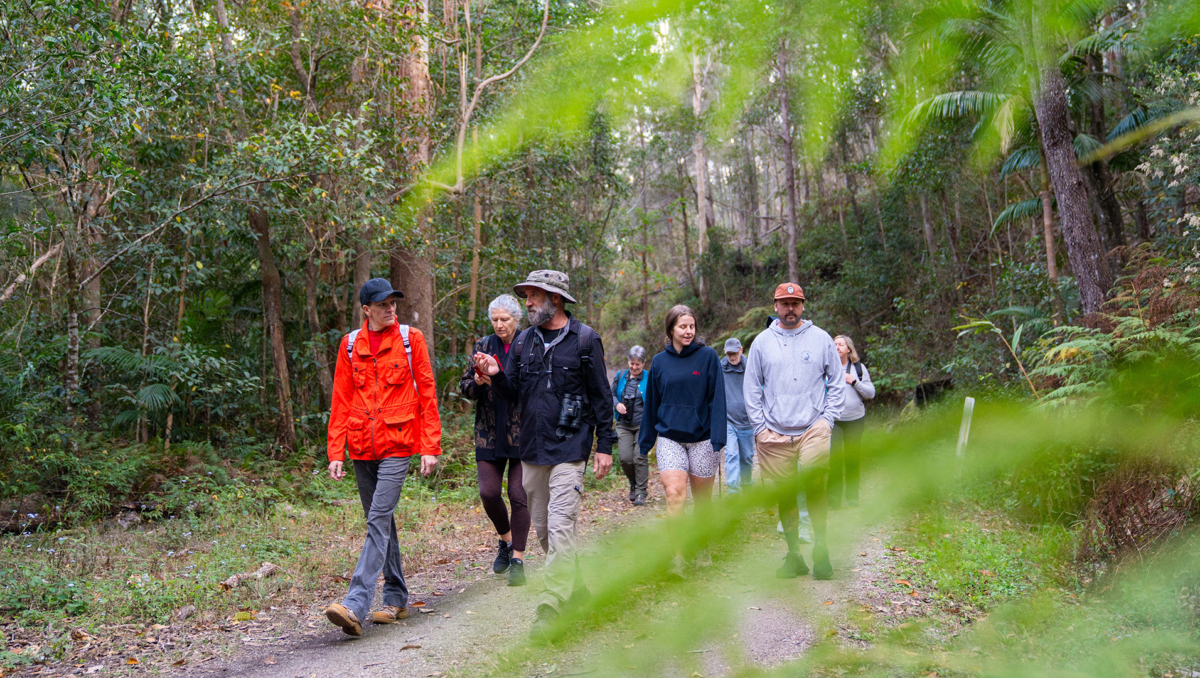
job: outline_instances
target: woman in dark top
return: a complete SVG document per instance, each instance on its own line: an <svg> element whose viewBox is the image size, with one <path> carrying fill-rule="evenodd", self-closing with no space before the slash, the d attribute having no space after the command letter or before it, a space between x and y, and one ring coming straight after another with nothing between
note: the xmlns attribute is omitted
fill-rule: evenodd
<svg viewBox="0 0 1200 678"><path fill-rule="evenodd" d="M660 479L667 498L668 516L677 520L683 515L689 483L698 511L711 502L711 490L721 462L721 452L726 444L726 419L723 376L717 353L696 338L695 314L688 306L677 305L668 311L665 323L667 342L665 350L654 357L644 399L645 403L639 438L640 451L644 456L655 446ZM669 573L676 578L684 578L684 563L682 543L676 543L676 556Z"/></svg>
<svg viewBox="0 0 1200 678"><path fill-rule="evenodd" d="M523 558L531 522L526 495L522 485L522 469L519 450L519 418L517 409L501 398L496 398L490 386L491 378L478 372L475 367L474 355L482 351L503 361L518 331L523 312L522 306L515 297L504 293L489 304L488 311L495 333L479 340L474 347L467 371L460 380L460 390L463 396L476 401L475 418L475 440L479 494L484 508L499 536L499 551L492 568L498 574L508 572L508 586L520 586L526 583L523 565ZM502 486L506 466L511 517L502 496Z"/></svg>

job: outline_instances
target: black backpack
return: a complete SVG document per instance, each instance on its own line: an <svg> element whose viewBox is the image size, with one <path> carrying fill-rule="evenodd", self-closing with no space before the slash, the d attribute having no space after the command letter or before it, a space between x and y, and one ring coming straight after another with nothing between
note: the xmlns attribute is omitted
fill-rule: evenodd
<svg viewBox="0 0 1200 678"><path fill-rule="evenodd" d="M585 392L590 391L592 349L591 342L596 333L590 326L581 323L579 332L580 360L581 375L584 381ZM513 354L519 356L519 365L526 366L531 358L533 342L528 340L529 336L534 332L535 327L529 327L522 331L514 341ZM593 426L597 424L591 406L585 409L585 421ZM588 397L590 401L590 393L585 393ZM555 394L561 398L562 394ZM566 329L569 331L569 324Z"/></svg>

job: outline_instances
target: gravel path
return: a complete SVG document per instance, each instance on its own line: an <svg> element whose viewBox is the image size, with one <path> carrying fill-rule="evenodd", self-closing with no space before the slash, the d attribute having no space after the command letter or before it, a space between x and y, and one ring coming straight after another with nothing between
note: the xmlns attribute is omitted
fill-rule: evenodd
<svg viewBox="0 0 1200 678"><path fill-rule="evenodd" d="M762 510L747 519L732 542L710 549L711 558L701 557L686 586L646 581L630 588L628 601L602 607L578 622L580 629L552 647L529 647L528 632L538 587L539 553L530 558L530 586L510 589L503 579L479 569L470 571L471 582L413 582L413 599L426 605L401 624L367 628L362 639L351 639L316 617L308 622L304 635L260 647L248 647L229 661L191 667L187 675L247 676L256 678L362 676L411 677L513 675L546 677L632 674L711 678L735 673L745 667L772 667L801 656L819 638L839 636L844 643L862 645L854 620L887 598L889 557L886 534L864 517L862 509L844 509L831 514L830 537L835 579L820 583L807 576L792 580L776 580L773 575L785 548L774 531L774 516ZM587 560L594 570L603 561L599 550L623 531L644 532L654 528L665 513L661 500L641 509L630 508L618 492L588 498L584 515L585 540L592 547Z"/></svg>

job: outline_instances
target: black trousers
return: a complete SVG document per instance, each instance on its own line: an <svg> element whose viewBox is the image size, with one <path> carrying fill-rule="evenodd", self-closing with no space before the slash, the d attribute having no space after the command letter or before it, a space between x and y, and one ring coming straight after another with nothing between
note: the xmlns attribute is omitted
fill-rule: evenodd
<svg viewBox="0 0 1200 678"><path fill-rule="evenodd" d="M514 550L524 552L526 548L531 521L527 498L523 485L522 468L520 459L498 457L493 461L477 461L477 473L479 488L479 493L484 509L500 536L512 530L512 546ZM506 463L508 467L508 495L511 506L511 517L503 499L502 484Z"/></svg>
<svg viewBox="0 0 1200 678"><path fill-rule="evenodd" d="M839 421L835 423L831 444L830 467L828 481L828 501L835 506L840 504L843 498L848 501L857 501L859 497L861 449L861 441L865 426L865 417L850 421Z"/></svg>

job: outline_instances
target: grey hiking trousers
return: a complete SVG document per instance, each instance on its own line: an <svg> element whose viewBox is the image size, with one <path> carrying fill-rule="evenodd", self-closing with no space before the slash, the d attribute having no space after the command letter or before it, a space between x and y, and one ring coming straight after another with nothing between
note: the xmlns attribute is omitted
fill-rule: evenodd
<svg viewBox="0 0 1200 678"><path fill-rule="evenodd" d="M376 583L381 573L384 577L383 605L403 608L407 606L408 592L403 576L394 514L409 467L411 457L389 457L378 461L353 461L356 480L367 524L367 536L343 604L356 615L360 623L365 624L370 617L370 609L375 595Z"/></svg>
<svg viewBox="0 0 1200 678"><path fill-rule="evenodd" d="M537 605L547 604L560 612L563 603L569 599L579 578L577 563L577 522L580 510L586 462L579 461L550 465L539 465L522 462L523 483L537 537L547 557L543 573L544 590L537 600Z"/></svg>

